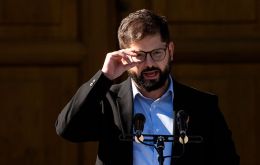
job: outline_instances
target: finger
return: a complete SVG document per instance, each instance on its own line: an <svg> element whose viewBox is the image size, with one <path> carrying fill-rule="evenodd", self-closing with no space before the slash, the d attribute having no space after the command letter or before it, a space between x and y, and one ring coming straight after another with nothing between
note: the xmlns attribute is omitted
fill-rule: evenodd
<svg viewBox="0 0 260 165"><path fill-rule="evenodd" d="M125 57L121 59L121 61L124 65L131 64L133 62L127 57Z"/></svg>
<svg viewBox="0 0 260 165"><path fill-rule="evenodd" d="M121 59L127 62L128 63L132 63L133 62L131 57L128 55L126 55Z"/></svg>
<svg viewBox="0 0 260 165"><path fill-rule="evenodd" d="M124 65L129 64L133 62L131 58L131 56L137 55L136 54L132 48L128 48L130 49L123 49L109 53L108 52L108 57L115 60L120 60Z"/></svg>
<svg viewBox="0 0 260 165"><path fill-rule="evenodd" d="M116 51L114 52L108 53L108 56L111 58L115 58L120 59L125 56L122 52L118 51Z"/></svg>
<svg viewBox="0 0 260 165"><path fill-rule="evenodd" d="M138 65L138 63L134 62L124 65L125 69L125 70L129 70L129 69Z"/></svg>
<svg viewBox="0 0 260 165"><path fill-rule="evenodd" d="M133 56L137 55L135 50L133 48L130 48L126 49L121 49L120 51L124 54L128 55L129 56Z"/></svg>

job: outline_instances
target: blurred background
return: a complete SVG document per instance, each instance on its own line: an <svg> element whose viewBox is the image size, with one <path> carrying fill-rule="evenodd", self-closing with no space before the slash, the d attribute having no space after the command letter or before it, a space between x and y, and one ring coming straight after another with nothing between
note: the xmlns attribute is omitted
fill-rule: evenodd
<svg viewBox="0 0 260 165"><path fill-rule="evenodd" d="M237 150L241 157L241 165L259 165L260 145L257 141L260 137L257 121L260 113L260 1L254 0L127 0L0 0L0 77L1 107L0 112L1 116L0 125L0 165L94 165L97 149L97 142L75 144L65 141L56 135L54 125L58 114L83 82L87 81L97 70L101 69L106 53L117 49L117 28L122 18L132 11L143 8L151 9L168 18L173 41L175 42L175 61L173 72L177 80L188 85L217 94L219 98L219 105L232 131Z"/></svg>

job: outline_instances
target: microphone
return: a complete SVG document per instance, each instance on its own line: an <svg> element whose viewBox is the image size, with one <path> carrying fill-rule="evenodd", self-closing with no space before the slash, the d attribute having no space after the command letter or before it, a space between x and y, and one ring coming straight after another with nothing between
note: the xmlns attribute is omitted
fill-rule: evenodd
<svg viewBox="0 0 260 165"><path fill-rule="evenodd" d="M136 115L135 113L134 120L134 124L135 140L136 142L140 143L141 140L141 143L144 139L144 138L142 134L144 127L145 120L146 120L144 115L141 113L137 113Z"/></svg>
<svg viewBox="0 0 260 165"><path fill-rule="evenodd" d="M186 134L187 129L188 127L189 117L187 113L186 114L184 110L180 110L179 112L178 110L177 117L177 123L179 130L180 135L179 140L180 143L182 144L186 144L188 141L189 140Z"/></svg>

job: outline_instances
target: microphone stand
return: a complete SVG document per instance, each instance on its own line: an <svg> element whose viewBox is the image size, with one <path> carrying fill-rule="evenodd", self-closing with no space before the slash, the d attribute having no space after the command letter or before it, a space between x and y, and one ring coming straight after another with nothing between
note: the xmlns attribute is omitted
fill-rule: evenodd
<svg viewBox="0 0 260 165"><path fill-rule="evenodd" d="M140 134L126 135L123 137L122 133L119 137L120 140L123 141L135 141L138 143L145 144L143 145L151 146L155 147L155 148L158 153L158 159L159 165L163 165L165 157L173 157L178 158L182 156L184 152L184 145L187 143L201 143L203 140L204 139L200 136L189 136L189 140L185 141L184 139L185 138L181 136L167 135L158 135L144 134ZM179 142L179 143L183 144L183 150L181 154L182 155L174 156L164 156L163 152L165 147L164 142L177 142L178 140L174 140L176 139L179 139ZM144 143L146 142L155 142L153 143L157 145L152 145L148 143ZM151 138L145 138L143 137L153 137ZM180 139L181 137L182 141ZM187 139L187 136L186 137Z"/></svg>
<svg viewBox="0 0 260 165"><path fill-rule="evenodd" d="M164 160L163 151L165 147L164 144L164 140L165 140L163 136L159 136L157 139L157 142L156 149L159 155L158 157L158 161L160 165L163 165Z"/></svg>
<svg viewBox="0 0 260 165"><path fill-rule="evenodd" d="M165 147L164 142L173 142L174 140L174 136L172 135L155 135L145 134L139 135L141 134L136 134L134 135L136 143L141 143L145 145L152 146L155 148L158 154L158 159L159 165L163 165L164 163L165 157L172 157L170 156L164 156L163 152ZM149 142L153 141L154 143L154 145L152 145L144 142ZM152 137L152 139L146 139L143 137Z"/></svg>

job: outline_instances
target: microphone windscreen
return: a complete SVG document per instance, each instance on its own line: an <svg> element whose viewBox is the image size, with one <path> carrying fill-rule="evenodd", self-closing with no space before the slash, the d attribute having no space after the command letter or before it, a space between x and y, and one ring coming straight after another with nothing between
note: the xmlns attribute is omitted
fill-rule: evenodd
<svg viewBox="0 0 260 165"><path fill-rule="evenodd" d="M145 116L141 113L137 113L136 115L135 113L134 120L134 130L137 131L141 131L142 132L144 128L145 118Z"/></svg>
<svg viewBox="0 0 260 165"><path fill-rule="evenodd" d="M177 120L179 123L181 119L183 121L187 123L188 123L189 116L188 115L184 110L179 110L181 111L178 111L177 116Z"/></svg>

